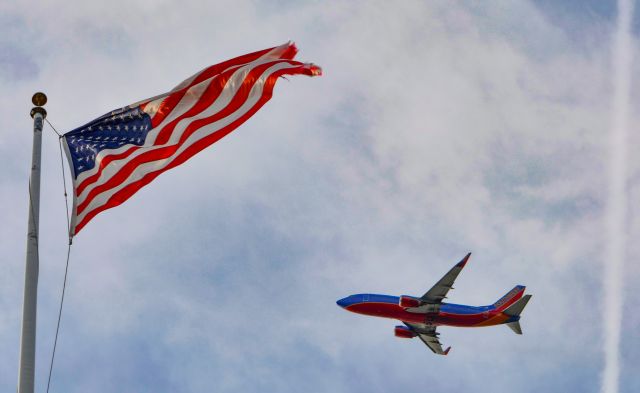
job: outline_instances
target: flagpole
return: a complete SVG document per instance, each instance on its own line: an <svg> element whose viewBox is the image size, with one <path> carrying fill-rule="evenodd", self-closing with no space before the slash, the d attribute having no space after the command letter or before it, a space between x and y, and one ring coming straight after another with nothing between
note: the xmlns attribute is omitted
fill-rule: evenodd
<svg viewBox="0 0 640 393"><path fill-rule="evenodd" d="M45 93L37 92L32 98L32 102L35 106L30 113L34 121L33 130L33 138L32 161L29 185L29 210L26 257L24 295L20 353L19 376L17 393L34 393L35 354L36 330L37 290L39 266L38 245L39 233L38 229L39 219L41 149L43 122L47 114L43 106L48 101Z"/></svg>

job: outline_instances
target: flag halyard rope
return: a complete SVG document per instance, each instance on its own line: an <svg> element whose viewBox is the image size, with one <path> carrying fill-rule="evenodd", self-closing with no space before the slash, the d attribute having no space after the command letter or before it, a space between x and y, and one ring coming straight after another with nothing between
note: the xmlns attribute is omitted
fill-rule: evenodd
<svg viewBox="0 0 640 393"><path fill-rule="evenodd" d="M63 284L62 289L54 341L48 377L46 393L49 392L51 382L53 367L57 345L60 327L62 311L63 307L69 267L70 254L72 243L72 237L70 234L70 225L69 210L67 189L62 148L62 136L49 121L48 119L45 119L52 130L56 133L59 138L58 140L60 155L61 168L65 202L67 226L68 243L67 254Z"/></svg>

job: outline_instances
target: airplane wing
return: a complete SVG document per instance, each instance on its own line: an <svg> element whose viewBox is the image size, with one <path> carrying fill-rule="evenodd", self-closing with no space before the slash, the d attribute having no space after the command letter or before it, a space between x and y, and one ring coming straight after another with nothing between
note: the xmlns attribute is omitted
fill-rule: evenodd
<svg viewBox="0 0 640 393"><path fill-rule="evenodd" d="M450 289L452 289L452 285L470 257L471 253L469 253L447 273L428 291L419 299L424 302L434 304L440 304Z"/></svg>
<svg viewBox="0 0 640 393"><path fill-rule="evenodd" d="M408 328L418 335L418 336L427 346L430 350L436 354L443 355L447 355L449 352L451 347L449 347L445 350L442 349L442 346L438 338L439 333L436 332L436 327L424 324L418 324L406 322L403 322Z"/></svg>

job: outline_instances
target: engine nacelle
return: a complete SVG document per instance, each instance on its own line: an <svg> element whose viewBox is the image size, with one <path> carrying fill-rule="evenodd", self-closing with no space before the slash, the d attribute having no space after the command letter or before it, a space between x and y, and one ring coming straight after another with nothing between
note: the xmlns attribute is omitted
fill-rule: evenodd
<svg viewBox="0 0 640 393"><path fill-rule="evenodd" d="M401 295L399 301L399 306L403 308L411 308L418 307L421 305L421 301L418 299L414 297L405 295Z"/></svg>
<svg viewBox="0 0 640 393"><path fill-rule="evenodd" d="M394 332L395 336L399 338L412 338L418 335L405 326L396 326Z"/></svg>

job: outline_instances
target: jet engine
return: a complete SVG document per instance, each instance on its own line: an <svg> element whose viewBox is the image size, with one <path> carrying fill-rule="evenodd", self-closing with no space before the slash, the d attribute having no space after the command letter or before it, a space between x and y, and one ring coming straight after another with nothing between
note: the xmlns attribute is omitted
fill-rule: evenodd
<svg viewBox="0 0 640 393"><path fill-rule="evenodd" d="M394 332L395 336L401 338L412 338L418 335L405 326L396 326Z"/></svg>
<svg viewBox="0 0 640 393"><path fill-rule="evenodd" d="M421 301L418 299L414 297L405 295L401 295L399 299L399 306L403 308L411 308L418 307L421 305Z"/></svg>

